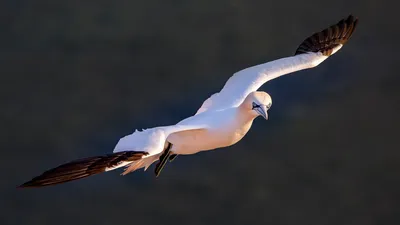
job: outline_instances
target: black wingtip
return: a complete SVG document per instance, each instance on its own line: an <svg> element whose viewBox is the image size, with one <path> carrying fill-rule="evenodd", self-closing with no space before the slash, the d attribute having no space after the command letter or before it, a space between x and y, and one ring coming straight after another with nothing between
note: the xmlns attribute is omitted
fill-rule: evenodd
<svg viewBox="0 0 400 225"><path fill-rule="evenodd" d="M311 36L304 40L296 50L295 55L310 52L320 52L326 56L330 56L333 52L334 49L340 45L343 45L349 40L357 26L358 22L358 18L357 18L350 14L346 19L342 19L337 23L319 32L315 33Z"/></svg>
<svg viewBox="0 0 400 225"><path fill-rule="evenodd" d="M123 152L119 152L102 156L97 156L73 161L59 166L55 168L49 170L27 182L26 182L16 188L34 188L47 186L59 184L75 180L80 179L93 175L105 172L107 168L118 166L122 162L131 162L141 159L143 156L149 154L146 152L125 151Z"/></svg>
<svg viewBox="0 0 400 225"><path fill-rule="evenodd" d="M36 187L40 187L42 186L35 185L34 182L30 181L29 181L27 182L26 182L16 187L16 189L32 188Z"/></svg>
<svg viewBox="0 0 400 225"><path fill-rule="evenodd" d="M40 176L34 178L33 179L22 184L16 187L16 189L21 189L32 188L43 187L34 181Z"/></svg>

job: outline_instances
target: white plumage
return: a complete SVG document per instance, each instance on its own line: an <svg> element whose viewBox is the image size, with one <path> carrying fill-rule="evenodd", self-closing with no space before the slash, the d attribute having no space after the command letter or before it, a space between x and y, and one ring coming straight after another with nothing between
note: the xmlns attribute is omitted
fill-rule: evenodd
<svg viewBox="0 0 400 225"><path fill-rule="evenodd" d="M151 157L155 160L149 160L141 167L147 167L157 159L159 155L163 152L166 140L172 144L171 154L193 154L201 151L210 150L231 145L238 142L247 133L251 126L253 120L259 114L251 114L251 111L240 110L240 106L249 95L254 92L266 82L277 77L296 71L317 66L328 57L319 52L315 53L308 53L280 59L245 69L234 74L226 83L222 90L218 93L214 94L208 99L203 104L197 113L193 116L183 120L176 125L149 129L141 132L137 131L130 135L124 137L118 142L114 152L125 151L145 151L150 154L143 159ZM270 98L264 102L260 102L263 106L271 102ZM248 104L253 103L250 99Z"/></svg>
<svg viewBox="0 0 400 225"><path fill-rule="evenodd" d="M141 131L137 131L120 139L112 154L105 156L93 157L68 163L48 171L21 186L23 187L52 185L76 179L126 166L125 174L144 167L146 169L154 162L160 159L160 163L156 167L157 176L164 165L169 155L192 154L199 152L233 145L242 139L251 127L254 119L260 115L268 120L268 111L272 104L272 100L268 93L257 91L263 84L277 77L297 71L315 67L339 50L348 40L352 34L357 24L357 20L350 15L346 20L342 20L338 23L306 39L298 48L295 55L247 68L235 73L226 83L220 92L214 94L203 103L196 114L181 121L176 125L157 127Z"/></svg>

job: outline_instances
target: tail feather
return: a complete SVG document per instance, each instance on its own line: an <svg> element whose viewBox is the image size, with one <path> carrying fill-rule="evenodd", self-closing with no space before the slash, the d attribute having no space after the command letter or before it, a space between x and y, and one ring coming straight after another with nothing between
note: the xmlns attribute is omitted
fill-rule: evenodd
<svg viewBox="0 0 400 225"><path fill-rule="evenodd" d="M148 154L147 152L123 151L125 152L119 152L102 156L98 156L81 159L70 162L49 170L27 182L18 187L20 188L33 187L39 187L59 184L83 178L100 173L108 171L124 166L128 165L133 162L140 160L144 156Z"/></svg>
<svg viewBox="0 0 400 225"><path fill-rule="evenodd" d="M328 56L332 55L337 49L343 45L349 40L353 33L358 23L358 19L351 15L346 19L340 20L337 24L333 25L326 29L322 31L316 33L304 40L300 45L296 51L295 55L310 52L321 52L323 55Z"/></svg>
<svg viewBox="0 0 400 225"><path fill-rule="evenodd" d="M142 159L138 161L130 164L126 166L126 167L121 175L125 175L129 173L134 171L143 167L144 160Z"/></svg>
<svg viewBox="0 0 400 225"><path fill-rule="evenodd" d="M161 154L155 154L157 155L152 155L135 162L128 165L127 166L123 173L121 173L121 175L125 175L129 173L133 172L136 170L144 167L145 172L151 164L158 160Z"/></svg>

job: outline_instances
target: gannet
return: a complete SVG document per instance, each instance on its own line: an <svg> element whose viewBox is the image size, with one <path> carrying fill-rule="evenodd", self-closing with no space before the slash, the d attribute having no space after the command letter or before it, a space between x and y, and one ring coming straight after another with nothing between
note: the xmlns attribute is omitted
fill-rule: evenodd
<svg viewBox="0 0 400 225"><path fill-rule="evenodd" d="M279 59L241 70L230 77L221 90L205 100L195 115L189 117L174 125L157 127L135 132L120 139L111 154L86 158L72 161L49 170L18 187L40 187L58 184L125 167L122 176L141 168L145 170L154 162L159 160L154 171L157 177L168 160L172 161L177 155L187 155L209 150L230 146L241 140L250 129L255 118L261 116L268 120L268 111L273 103L271 97L267 92L257 91L264 83L280 76L301 70L315 67L342 48L352 35L359 20L351 15L331 26L306 38L299 46L295 52L294 56Z"/></svg>

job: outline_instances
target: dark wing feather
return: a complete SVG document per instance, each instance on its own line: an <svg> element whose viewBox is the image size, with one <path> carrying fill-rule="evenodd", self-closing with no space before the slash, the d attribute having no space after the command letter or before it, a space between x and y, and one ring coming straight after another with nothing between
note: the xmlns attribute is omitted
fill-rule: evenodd
<svg viewBox="0 0 400 225"><path fill-rule="evenodd" d="M149 154L146 152L125 151L123 152L119 152L102 156L98 156L81 159L70 162L49 170L27 182L18 187L20 188L33 187L39 187L58 184L67 182L83 178L100 173L105 172L107 168L112 168L117 166L122 163L127 162L133 162L137 160L140 160L143 156Z"/></svg>
<svg viewBox="0 0 400 225"><path fill-rule="evenodd" d="M320 52L326 56L330 56L334 48L340 45L344 44L349 40L353 33L359 20L351 15L346 19L340 20L337 24L333 25L326 29L316 33L304 40L300 45L296 51L295 55L310 52Z"/></svg>

